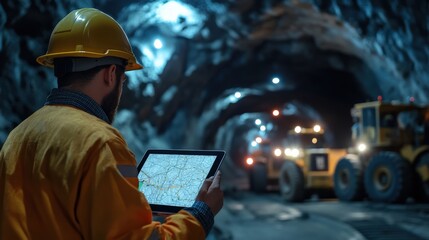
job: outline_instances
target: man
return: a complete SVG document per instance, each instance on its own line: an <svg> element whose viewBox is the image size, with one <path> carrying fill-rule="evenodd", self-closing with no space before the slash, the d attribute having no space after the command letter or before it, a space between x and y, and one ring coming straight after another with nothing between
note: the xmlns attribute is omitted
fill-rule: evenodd
<svg viewBox="0 0 429 240"><path fill-rule="evenodd" d="M135 157L128 148L121 134L111 126L122 92L122 85L125 80L124 71L141 69L131 49L127 36L117 22L109 16L98 10L90 8L74 10L58 23L51 36L47 53L36 60L44 66L53 67L58 80L58 89L54 89L48 97L46 104L11 132L0 153L0 239L204 239L212 227L214 217L223 206L223 193L220 188L220 173L204 182L194 205L166 218L163 224L152 220L152 213L146 198L137 189L138 184Z"/></svg>

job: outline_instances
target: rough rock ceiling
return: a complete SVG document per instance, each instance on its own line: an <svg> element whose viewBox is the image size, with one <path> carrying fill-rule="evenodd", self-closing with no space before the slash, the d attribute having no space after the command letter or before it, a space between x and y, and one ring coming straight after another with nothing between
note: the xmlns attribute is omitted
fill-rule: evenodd
<svg viewBox="0 0 429 240"><path fill-rule="evenodd" d="M428 103L429 73L428 8L427 1L373 1L369 0L305 1L255 1L247 0L214 1L126 1L38 1L3 1L0 6L0 56L2 60L0 91L2 99L0 111L0 144L4 141L10 129L42 105L50 88L55 87L51 70L37 66L34 59L45 52L50 32L58 20L72 9L82 7L97 7L115 17L124 27L140 60L146 66L143 71L129 73L130 78L115 125L120 129L138 157L149 147L184 148L221 148L227 150L231 159L238 159L247 151L249 143L255 136L263 134L278 136L295 124L312 124L317 120L328 130L328 141L337 146L349 144L351 122L350 108L354 103L373 99L382 94L384 99L405 101L412 95L420 102ZM254 120L260 118L269 129L264 133L255 127ZM271 112L275 107L282 112L282 118L273 118ZM152 45L157 38L164 46L159 49ZM277 85L271 82L273 76L281 80Z"/></svg>

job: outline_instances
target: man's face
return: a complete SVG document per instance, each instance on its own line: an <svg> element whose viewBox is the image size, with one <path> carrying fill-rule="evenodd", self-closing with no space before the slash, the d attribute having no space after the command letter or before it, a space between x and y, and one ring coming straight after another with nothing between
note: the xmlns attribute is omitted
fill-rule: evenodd
<svg viewBox="0 0 429 240"><path fill-rule="evenodd" d="M118 108L122 92L122 86L126 79L126 75L121 71L118 68L116 71L116 81L115 88L108 95L103 98L101 105L102 108L107 115L107 116L112 124Z"/></svg>

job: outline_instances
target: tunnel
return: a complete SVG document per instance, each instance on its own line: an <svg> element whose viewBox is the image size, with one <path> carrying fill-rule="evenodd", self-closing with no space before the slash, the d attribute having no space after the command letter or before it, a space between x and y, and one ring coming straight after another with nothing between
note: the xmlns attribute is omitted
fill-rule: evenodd
<svg viewBox="0 0 429 240"><path fill-rule="evenodd" d="M399 2L388 5L373 3L363 4L359 1L335 1L331 3L288 1L241 1L226 3L207 1L150 1L146 3L132 2L125 4L109 1L95 1L91 6L100 8L119 20L128 34L138 60L146 67L142 71L129 73L115 125L121 131L138 158L149 148L216 148L228 150L228 158L239 159L244 153L242 147L252 140L245 138L254 126L245 127L241 121L259 118L271 123L271 134L301 123L311 124L316 120L322 123L328 134L327 138L333 147L346 147L350 145L351 109L355 103L376 100L379 95L386 101L407 101L411 96L421 103L427 102L427 72L423 67L427 61L427 49L424 45L426 26L407 23L409 12L401 12ZM42 105L49 90L56 85L51 70L37 66L34 59L44 53L51 29L67 9L82 7L86 3L58 3L50 6L31 2L21 6L7 0L1 6L2 17L0 24L6 30L1 33L1 55L5 60L1 73L1 92L3 99L1 111L1 144L6 139L7 133L23 119ZM423 23L420 12L426 6L407 2L403 7L416 12L414 22ZM279 118L273 119L271 112L277 107L282 114ZM272 78L279 78L279 83L273 85ZM159 48L154 45L154 40L163 45ZM8 92L18 92L14 96ZM387 28L380 28L383 23Z"/></svg>
<svg viewBox="0 0 429 240"><path fill-rule="evenodd" d="M218 76L213 76L212 86L209 86L210 92L205 96L206 102L215 101L223 101L228 91L241 92L243 96L236 102L225 107L208 125L205 136L206 142L210 143L222 137L215 138L216 134L227 122L237 121L232 128L237 130L229 133L234 136L226 146L230 146L229 150L232 159L243 159L248 150L244 147L250 144L251 139L245 138L247 132L255 128L253 121L258 118L265 118L274 125L275 132L280 135L297 125L311 126L317 122L323 124L326 131L330 147L337 148L346 148L350 145L352 119L350 113L354 103L377 99L372 88L368 92L350 69L340 67L335 63L343 63L350 66L365 65L362 61L354 57L331 51L321 51L315 47L313 42L313 47L307 45L304 49L308 52L298 52L293 55L284 55L274 52L266 53L267 57L261 61L252 60L248 62L237 61L241 64L234 64L235 60L231 60L233 67L224 68ZM246 127L240 126L240 116L252 113L253 119ZM286 114L282 117L273 117L271 111L276 108L283 109ZM282 83L276 85L271 82L272 77L283 79ZM295 109L292 113L286 113L291 106ZM203 106L203 110L212 108ZM250 89L260 89L254 92ZM215 98L220 95L220 99Z"/></svg>
<svg viewBox="0 0 429 240"><path fill-rule="evenodd" d="M352 109L356 104L369 102L429 107L429 1L391 0L387 1L365 0L156 0L138 1L96 0L74 1L26 0L1 0L0 8L0 150L13 130L44 105L52 89L58 86L52 69L39 65L35 59L46 53L52 30L67 13L79 8L97 8L116 19L127 35L137 62L145 67L141 70L124 72L127 79L123 84L121 100L112 125L117 136L126 143L127 159L119 159L113 175L127 169L134 182L134 160L138 167L148 149L191 150L218 150L226 152L221 167L224 207L216 216L214 228L206 239L261 239L283 239L286 233L290 238L307 239L426 239L428 235L428 205L418 202L429 195L426 167L429 163L427 145L407 145L398 150L391 146L373 144L373 152L356 153L359 142L352 140ZM317 123L323 130L324 148L300 148L301 156L292 158L286 154L286 145L280 155L265 152L266 161L246 163L247 157L262 151L265 143L283 143L296 127L311 128ZM136 199L145 199L146 192L139 188L145 183L138 177L139 195L133 195L133 202L128 206L123 200L119 205L135 208ZM114 188L116 195L128 198L121 191L137 192L120 176L123 188ZM296 184L294 196L285 199L290 178ZM86 185L87 176L85 172L77 177L76 189ZM116 184L112 181L100 181L107 193ZM40 182L45 186L56 173L43 175ZM170 166L158 168L164 171L160 179L169 173ZM322 169L313 169L320 158L324 164ZM7 165L4 161L0 163L0 173L4 174ZM383 133L398 132L395 124ZM54 199L70 200L56 192ZM31 165L22 164L26 172L30 175ZM346 186L335 196L335 186ZM153 187L165 190L164 182ZM77 220L76 207L70 219ZM150 214L154 221L166 220ZM63 186L53 189L59 192L68 187ZM427 140L427 127L421 135ZM73 176L58 182L65 183ZM146 201L144 212L150 207ZM114 211L100 211L104 215ZM1 151L0 160L6 159ZM259 188L253 183L260 181Z"/></svg>

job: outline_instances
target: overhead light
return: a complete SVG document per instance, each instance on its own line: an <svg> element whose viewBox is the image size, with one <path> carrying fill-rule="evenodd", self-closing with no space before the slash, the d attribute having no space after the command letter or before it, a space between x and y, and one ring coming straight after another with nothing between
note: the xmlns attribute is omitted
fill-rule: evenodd
<svg viewBox="0 0 429 240"><path fill-rule="evenodd" d="M302 130L303 129L299 126L296 126L294 130L296 133L300 133Z"/></svg>
<svg viewBox="0 0 429 240"><path fill-rule="evenodd" d="M191 8L181 2L177 1L169 1L160 7L159 8L157 12L158 16L158 17L167 22L177 22L180 18L184 18L188 20L192 20L189 18L193 18L195 14Z"/></svg>
<svg viewBox="0 0 429 240"><path fill-rule="evenodd" d="M159 39L155 39L153 44L156 49L161 49L163 46L163 44L161 40Z"/></svg>
<svg viewBox="0 0 429 240"><path fill-rule="evenodd" d="M280 82L280 79L276 77L272 79L272 83L277 84Z"/></svg>
<svg viewBox="0 0 429 240"><path fill-rule="evenodd" d="M275 111L274 109L272 113L273 115L274 116L279 116L280 113L279 110L275 109Z"/></svg>
<svg viewBox="0 0 429 240"><path fill-rule="evenodd" d="M262 121L260 119L256 119L255 122L256 125L261 125Z"/></svg>

